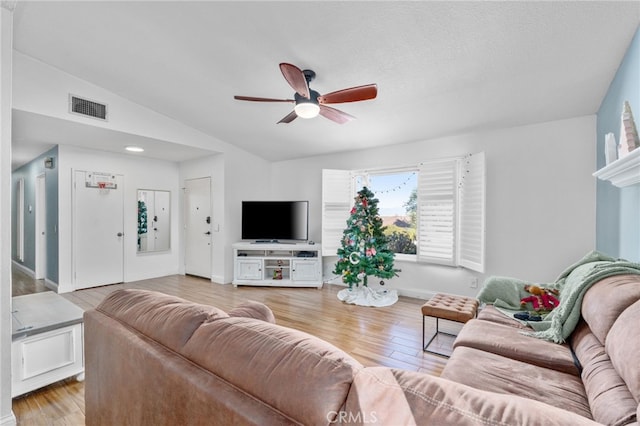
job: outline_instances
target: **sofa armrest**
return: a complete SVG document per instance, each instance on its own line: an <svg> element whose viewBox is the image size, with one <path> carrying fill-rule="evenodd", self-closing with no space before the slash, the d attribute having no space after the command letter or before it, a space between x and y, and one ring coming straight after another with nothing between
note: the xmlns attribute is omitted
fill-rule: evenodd
<svg viewBox="0 0 640 426"><path fill-rule="evenodd" d="M275 324L276 323L274 315L270 308L262 303L254 301L247 301L233 309L228 312L229 317L239 317L252 318L262 320L271 323Z"/></svg>
<svg viewBox="0 0 640 426"><path fill-rule="evenodd" d="M363 424L375 421L381 424L395 424L418 425L428 424L487 425L542 424L547 425L598 425L591 420L574 413L539 402L516 396L500 394L480 390L441 378L421 373L381 367L371 367L362 370L355 378L344 407L344 411L338 418L344 424Z"/></svg>

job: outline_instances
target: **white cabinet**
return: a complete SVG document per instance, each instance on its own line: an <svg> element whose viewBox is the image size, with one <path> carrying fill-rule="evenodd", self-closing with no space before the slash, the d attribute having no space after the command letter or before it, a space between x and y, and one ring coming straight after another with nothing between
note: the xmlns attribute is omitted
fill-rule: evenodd
<svg viewBox="0 0 640 426"><path fill-rule="evenodd" d="M12 343L12 398L74 375L81 381L83 377L83 324L77 324L65 327L15 340Z"/></svg>
<svg viewBox="0 0 640 426"><path fill-rule="evenodd" d="M292 259L291 275L291 279L295 281L310 281L317 280L321 275L321 271L320 264L314 259Z"/></svg>
<svg viewBox="0 0 640 426"><path fill-rule="evenodd" d="M84 379L83 334L83 310L52 291L45 292L13 297L12 302L12 316L11 377L12 383L11 396L15 397L74 375L79 381Z"/></svg>
<svg viewBox="0 0 640 426"><path fill-rule="evenodd" d="M234 277L232 282L234 286L243 285L296 287L322 287L322 269L321 246L316 244L252 243L240 242L233 245L234 255Z"/></svg>
<svg viewBox="0 0 640 426"><path fill-rule="evenodd" d="M237 278L241 280L263 280L262 265L262 260L256 259L237 259L236 264Z"/></svg>

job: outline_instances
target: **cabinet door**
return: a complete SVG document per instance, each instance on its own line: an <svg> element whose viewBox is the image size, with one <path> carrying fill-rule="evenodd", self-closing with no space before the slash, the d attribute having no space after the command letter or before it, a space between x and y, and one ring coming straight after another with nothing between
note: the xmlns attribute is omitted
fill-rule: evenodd
<svg viewBox="0 0 640 426"><path fill-rule="evenodd" d="M20 395L83 372L84 367L83 350L83 324L73 325L26 337L12 342L12 397Z"/></svg>
<svg viewBox="0 0 640 426"><path fill-rule="evenodd" d="M258 259L243 259L236 261L237 271L237 279L246 280L259 280L263 279L262 268L262 260Z"/></svg>
<svg viewBox="0 0 640 426"><path fill-rule="evenodd" d="M321 276L320 275L321 273L318 260L314 259L313 260L309 259L310 260L292 260L292 266L291 277L293 281L316 281L320 280Z"/></svg>

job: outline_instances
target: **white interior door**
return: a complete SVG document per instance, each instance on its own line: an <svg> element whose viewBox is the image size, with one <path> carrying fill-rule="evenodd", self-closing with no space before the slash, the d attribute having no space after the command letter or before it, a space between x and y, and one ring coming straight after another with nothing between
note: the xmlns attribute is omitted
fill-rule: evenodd
<svg viewBox="0 0 640 426"><path fill-rule="evenodd" d="M185 180L185 273L187 274L210 278L212 265L211 252L211 223L212 219L211 214L211 177L204 178Z"/></svg>
<svg viewBox="0 0 640 426"><path fill-rule="evenodd" d="M94 172L76 171L74 175L74 210L73 225L74 235L73 239L74 267L73 281L76 289L85 288L123 282L124 272L124 263L123 258L124 248L123 219L124 193L122 175L105 175L105 179L112 181L115 187L108 189L101 189L88 182L97 182Z"/></svg>
<svg viewBox="0 0 640 426"><path fill-rule="evenodd" d="M46 265L47 261L46 256L47 252L46 245L46 197L45 174L36 176L35 197L35 279L44 279L46 276Z"/></svg>

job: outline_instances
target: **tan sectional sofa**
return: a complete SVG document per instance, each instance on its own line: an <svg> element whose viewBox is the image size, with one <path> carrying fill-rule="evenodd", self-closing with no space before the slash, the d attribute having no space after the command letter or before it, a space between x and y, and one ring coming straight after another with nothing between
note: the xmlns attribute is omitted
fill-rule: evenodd
<svg viewBox="0 0 640 426"><path fill-rule="evenodd" d="M477 317L466 324L455 341L453 353L444 370L441 377L479 389L529 398L591 418L600 423L610 425L637 425L640 411L640 275L614 275L600 280L585 291L581 306L581 319L565 344L558 344L525 335L527 328L519 322L509 318L492 306L484 308Z"/></svg>
<svg viewBox="0 0 640 426"><path fill-rule="evenodd" d="M498 349L465 346L463 333L442 378L420 373L382 367L365 367L346 353L324 341L303 332L277 325L269 308L257 302L248 302L229 312L158 293L141 290L116 290L95 309L85 312L85 412L87 425L328 425L336 424L425 425L592 425L591 414L582 408L589 395L579 384L580 376L560 354L558 364L568 371L556 371L543 359L540 366L513 359ZM634 303L617 315L608 310L598 320L599 327L591 326L593 336L582 329L573 347L584 347L583 366L590 365L586 360L611 355L612 368L622 370L621 378L634 380L625 403L615 402L620 407L638 403L638 342L626 350L619 340L629 339L617 321L638 325L640 304ZM533 393L526 391L552 381L565 389L567 402L576 394L570 406L560 406L547 395L540 399L549 403L532 400ZM608 337L600 351L587 347L603 333ZM487 323L486 327L505 327L510 334L512 327L478 319ZM524 350L528 355L537 345L530 344ZM512 353L522 349L514 345ZM603 320L613 324L604 327ZM619 318L613 322L605 318Z"/></svg>

